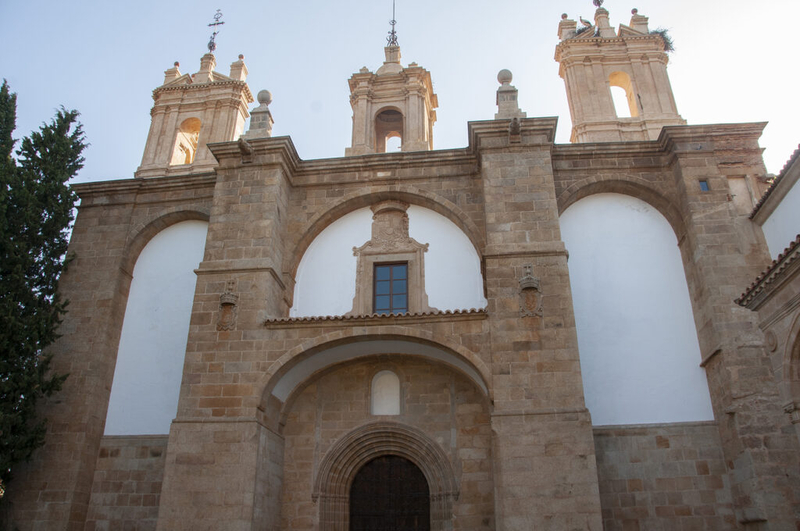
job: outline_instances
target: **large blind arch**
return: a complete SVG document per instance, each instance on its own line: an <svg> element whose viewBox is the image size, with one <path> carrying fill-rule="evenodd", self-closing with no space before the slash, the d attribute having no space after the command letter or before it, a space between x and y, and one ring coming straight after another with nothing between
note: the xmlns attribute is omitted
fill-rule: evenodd
<svg viewBox="0 0 800 531"><path fill-rule="evenodd" d="M585 397L595 425L628 424L714 420L705 372L700 366L701 357L685 273L675 233L666 218L653 206L632 196L613 193L599 193L582 198L565 209L560 218L562 237L570 254L569 267Z"/></svg>

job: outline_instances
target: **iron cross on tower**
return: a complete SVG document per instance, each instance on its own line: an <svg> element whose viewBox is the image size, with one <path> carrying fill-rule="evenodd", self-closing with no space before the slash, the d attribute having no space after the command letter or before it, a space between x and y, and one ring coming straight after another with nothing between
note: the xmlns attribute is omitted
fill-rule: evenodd
<svg viewBox="0 0 800 531"><path fill-rule="evenodd" d="M220 20L223 15L220 9L217 10L214 16L214 22L207 25L211 27L215 28L208 43L208 48L210 53L214 52L216 48L215 38L219 31L218 27L225 23Z"/></svg>
<svg viewBox="0 0 800 531"><path fill-rule="evenodd" d="M391 26L391 30L387 39L387 46L399 46L395 29L396 22L395 17L395 0L393 0L393 14L392 19L390 22Z"/></svg>

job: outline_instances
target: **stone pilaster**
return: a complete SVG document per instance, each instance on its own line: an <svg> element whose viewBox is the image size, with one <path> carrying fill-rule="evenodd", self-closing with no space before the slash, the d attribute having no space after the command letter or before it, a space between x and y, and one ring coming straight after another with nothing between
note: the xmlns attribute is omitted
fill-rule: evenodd
<svg viewBox="0 0 800 531"><path fill-rule="evenodd" d="M518 131L510 131L506 121L471 123L472 147L480 153L486 212L487 245L484 257L491 339L494 410L492 415L496 513L498 529L517 530L545 527L557 529L601 529L599 492L590 417L585 409L565 249L560 237L551 158L555 119L522 119Z"/></svg>
<svg viewBox="0 0 800 531"><path fill-rule="evenodd" d="M254 139L249 142L253 152L243 152L239 144L229 143L210 146L220 163L208 233L205 258L198 268L198 281L192 315L177 417L171 428L159 516L159 529L251 529L255 512L261 521L270 521L269 502L255 498L256 491L269 490L262 479L257 480L257 470L282 457L263 455L273 446L267 429L256 417L260 399L258 379L264 366L255 342L265 318L283 316L288 313L284 284L280 273L283 260L284 221L288 207L290 167L297 159L286 139Z"/></svg>

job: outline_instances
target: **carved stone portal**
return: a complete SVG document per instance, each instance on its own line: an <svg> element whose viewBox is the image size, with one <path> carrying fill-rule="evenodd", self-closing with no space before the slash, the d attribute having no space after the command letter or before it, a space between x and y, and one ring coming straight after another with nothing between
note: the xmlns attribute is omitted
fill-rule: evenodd
<svg viewBox="0 0 800 531"><path fill-rule="evenodd" d="M220 295L219 315L216 329L220 331L231 330L235 328L238 311L238 295L233 292L235 288L235 280L229 280L226 285L226 291Z"/></svg>
<svg viewBox="0 0 800 531"><path fill-rule="evenodd" d="M373 313L373 277L375 264L405 262L408 266L408 312L413 313L436 311L429 306L424 283L424 254L428 249L428 244L421 244L409 236L408 204L398 200L387 200L370 206L373 213L372 238L360 247L354 247L353 252L357 259L356 289L352 311L346 315L361 315Z"/></svg>
<svg viewBox="0 0 800 531"><path fill-rule="evenodd" d="M524 268L525 275L520 279L520 309L522 317L527 317L542 316L542 294L540 286L540 279L532 275L532 265L526 264Z"/></svg>

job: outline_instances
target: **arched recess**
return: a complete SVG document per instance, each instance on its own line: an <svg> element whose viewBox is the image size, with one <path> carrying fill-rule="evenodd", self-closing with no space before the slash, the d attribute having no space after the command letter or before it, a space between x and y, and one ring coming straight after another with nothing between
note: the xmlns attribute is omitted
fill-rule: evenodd
<svg viewBox="0 0 800 531"><path fill-rule="evenodd" d="M700 366L701 356L683 263L672 227L656 209L639 199L621 194L596 194L576 202L561 214L562 237L571 256L568 262L586 403L595 425L679 422L714 420L705 372Z"/></svg>
<svg viewBox="0 0 800 531"><path fill-rule="evenodd" d="M485 244L485 235L465 212L456 204L440 196L412 186L402 185L366 194L356 192L342 198L342 200L327 210L318 213L298 231L300 235L291 252L287 253L287 257L284 263L284 271L295 277L300 261L314 239L326 228L336 220L349 213L381 201L390 200L397 200L429 209L449 219L464 232L475 248L477 254L482 257Z"/></svg>
<svg viewBox="0 0 800 531"><path fill-rule="evenodd" d="M200 118L192 117L184 120L181 124L176 135L174 148L170 163L172 165L192 164L196 156L200 131L202 124Z"/></svg>
<svg viewBox="0 0 800 531"><path fill-rule="evenodd" d="M352 360L383 354L402 354L423 357L438 363L443 363L462 374L476 385L484 395L491 399L491 373L488 367L476 354L461 346L441 338L434 338L432 333L417 329L394 326L391 333L379 333L352 328L323 335L309 340L290 350L274 363L259 382L263 387L260 409L266 411L275 398L281 405L286 404L291 395L305 382L329 367Z"/></svg>
<svg viewBox="0 0 800 531"><path fill-rule="evenodd" d="M141 252L150 240L157 234L163 230L177 223L185 221L201 221L208 222L210 216L208 211L198 210L176 210L176 211L165 213L152 220L147 223L134 228L133 235L126 246L121 263L121 269L129 275L131 275L135 264Z"/></svg>
<svg viewBox="0 0 800 531"><path fill-rule="evenodd" d="M337 441L321 461L314 485L313 498L320 506L319 522L321 531L349 529L349 502L350 486L358 470L370 460L386 455L396 455L409 460L423 472L430 488L431 514L431 529L437 531L453 529L452 507L459 495L458 483L449 459L440 447L420 430L403 424L385 421L367 424L352 431Z"/></svg>
<svg viewBox="0 0 800 531"><path fill-rule="evenodd" d="M208 223L200 220L185 220L170 225L154 234L139 251L131 271L132 277L120 337L106 419L105 434L110 435L135 435L166 434L176 411L196 280L194 272L203 257Z"/></svg>
<svg viewBox="0 0 800 531"><path fill-rule="evenodd" d="M597 194L606 193L626 195L641 200L655 208L670 224L678 240L681 240L685 232L685 226L681 215L678 209L672 202L657 191L651 188L647 182L630 179L621 179L613 177L594 177L581 180L571 185L560 194L557 201L560 216L573 204L582 199Z"/></svg>
<svg viewBox="0 0 800 531"><path fill-rule="evenodd" d="M364 315L375 311L373 268L386 263L403 263L407 268L407 311L412 313L430 311L462 310L484 308L487 304L480 256L465 233L449 219L429 209L396 201L389 201L362 208L344 215L326 227L307 248L295 273L290 317L306 317L332 315ZM381 228L391 219L395 219L397 233L393 240ZM404 229L395 218L405 218Z"/></svg>

